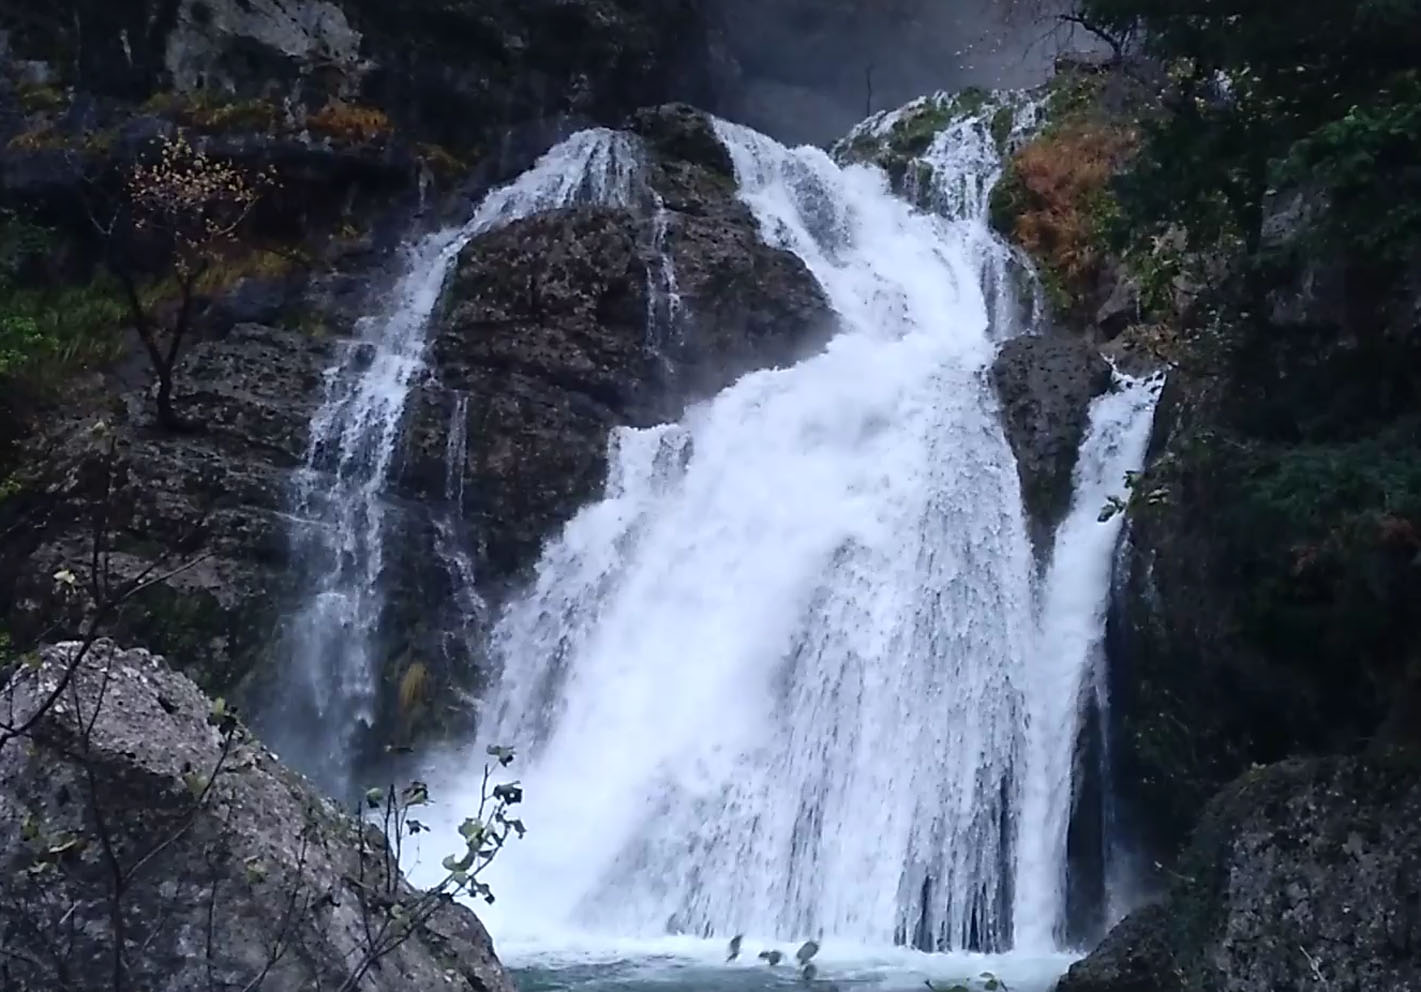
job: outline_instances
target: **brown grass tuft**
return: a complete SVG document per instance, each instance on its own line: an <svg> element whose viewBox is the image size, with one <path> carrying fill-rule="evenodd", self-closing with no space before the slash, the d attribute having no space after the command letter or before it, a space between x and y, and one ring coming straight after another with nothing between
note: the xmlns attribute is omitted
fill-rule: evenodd
<svg viewBox="0 0 1421 992"><path fill-rule="evenodd" d="M1102 261L1101 230L1102 215L1109 209L1109 184L1136 148L1137 136L1131 129L1084 121L1064 127L1023 147L1012 160L1013 237L1046 271L1055 291L1068 306L1087 297L1096 281Z"/></svg>
<svg viewBox="0 0 1421 992"><path fill-rule="evenodd" d="M328 136L338 141L350 143L362 143L376 140L389 134L394 129L388 117L381 109L334 100L309 117L307 124L311 131Z"/></svg>

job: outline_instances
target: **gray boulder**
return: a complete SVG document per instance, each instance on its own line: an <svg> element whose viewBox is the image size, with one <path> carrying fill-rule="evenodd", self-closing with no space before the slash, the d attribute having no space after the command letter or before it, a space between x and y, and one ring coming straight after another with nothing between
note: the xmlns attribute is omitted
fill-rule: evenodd
<svg viewBox="0 0 1421 992"><path fill-rule="evenodd" d="M1247 773L1210 803L1178 868L1174 887L1164 904L1136 912L1112 932L1098 950L1071 968L1056 992L1243 992L1258 989L1421 990L1421 764L1413 753L1386 756L1295 760Z"/></svg>
<svg viewBox="0 0 1421 992"><path fill-rule="evenodd" d="M83 656L74 642L42 650L35 664L19 666L0 695L9 723L26 723L63 683L53 706L33 722L28 739L9 739L0 749L0 944L7 990L112 989L120 968L124 987L166 992L260 987L263 991L459 989L469 992L513 992L486 933L472 911L448 899L424 897L398 875L381 832L341 813L158 656L99 641ZM390 950L372 961L372 945Z"/></svg>
<svg viewBox="0 0 1421 992"><path fill-rule="evenodd" d="M1088 426L1090 401L1110 388L1113 376L1109 364L1083 340L1066 336L1033 335L1014 338L1003 345L990 371L999 398L1005 431L1016 458L1029 529L1038 555L1048 553L1053 529L1068 510L1072 491L1072 475L1079 448Z"/></svg>

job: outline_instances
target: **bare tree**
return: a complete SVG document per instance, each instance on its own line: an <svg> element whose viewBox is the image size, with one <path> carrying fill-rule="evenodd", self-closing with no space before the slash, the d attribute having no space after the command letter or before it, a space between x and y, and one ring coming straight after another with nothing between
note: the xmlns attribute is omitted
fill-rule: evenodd
<svg viewBox="0 0 1421 992"><path fill-rule="evenodd" d="M214 156L192 144L182 130L157 140L154 156L131 167L122 178L117 197L102 217L95 215L95 224L106 243L105 262L122 286L133 326L147 353L157 384L156 404L159 423L173 431L191 429L173 406L174 371L182 348L191 331L194 303L201 280L237 248L239 230L275 180L270 171L250 169ZM141 283L146 259L160 275L155 292L145 293ZM162 291L166 282L176 296L175 309Z"/></svg>

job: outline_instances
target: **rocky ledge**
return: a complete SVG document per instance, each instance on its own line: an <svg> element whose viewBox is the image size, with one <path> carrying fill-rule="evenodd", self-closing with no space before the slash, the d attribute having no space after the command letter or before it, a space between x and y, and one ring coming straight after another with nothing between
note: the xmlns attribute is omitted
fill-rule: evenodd
<svg viewBox="0 0 1421 992"><path fill-rule="evenodd" d="M73 642L46 649L17 668L0 694L4 725L28 727L23 736L0 735L0 983L10 990L111 989L118 969L124 987L170 992L195 989L348 990L462 989L468 992L513 992L486 932L472 911L451 900L427 898L398 875L383 833L346 815L289 770L192 682L146 650L121 650L106 640L87 647Z"/></svg>

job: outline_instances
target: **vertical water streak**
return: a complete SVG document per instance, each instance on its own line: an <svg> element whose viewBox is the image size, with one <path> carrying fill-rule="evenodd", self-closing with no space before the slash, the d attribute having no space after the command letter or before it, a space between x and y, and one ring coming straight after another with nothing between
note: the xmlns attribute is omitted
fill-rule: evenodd
<svg viewBox="0 0 1421 992"><path fill-rule="evenodd" d="M1115 390L1095 399L1075 470L1074 498L1070 512L1058 528L1042 594L1038 637L1026 679L1027 719L1025 773L1021 788L1015 913L1017 948L1036 951L1055 949L1063 932L1066 885L1066 839L1071 810L1075 746L1082 710L1094 689L1090 674L1100 663L1115 551L1123 521L1120 515L1099 519L1108 499L1124 493L1126 475L1144 463L1160 380L1120 377Z"/></svg>
<svg viewBox="0 0 1421 992"><path fill-rule="evenodd" d="M652 217L652 250L655 256L655 264L647 268L647 311L646 326L648 347L666 363L663 350L677 336L682 302L673 256L668 246L670 215L661 197L653 191L649 194L653 202Z"/></svg>
<svg viewBox="0 0 1421 992"><path fill-rule="evenodd" d="M339 362L325 373L323 400L312 421L306 463L292 481L294 558L308 577L306 599L287 621L286 655L275 697L261 717L263 735L333 793L346 793L349 768L362 730L374 720L379 659L377 637L384 601L382 584L389 503L385 495L411 389L424 373L427 330L447 277L464 246L477 235L538 212L579 203L631 206L639 199L639 145L627 135L601 129L581 132L556 147L513 183L489 193L467 224L425 236L404 249L401 274L376 314L361 321L356 337L342 346Z"/></svg>
<svg viewBox="0 0 1421 992"><path fill-rule="evenodd" d="M469 396L458 392L454 397L447 434L445 462L444 507L433 515L435 538L435 552L445 569L450 583L453 613L450 621L443 625L444 654L447 661L465 657L473 640L477 637L488 607L477 589L476 572L463 517L468 435Z"/></svg>

